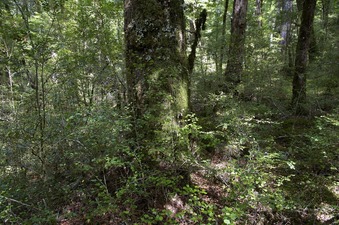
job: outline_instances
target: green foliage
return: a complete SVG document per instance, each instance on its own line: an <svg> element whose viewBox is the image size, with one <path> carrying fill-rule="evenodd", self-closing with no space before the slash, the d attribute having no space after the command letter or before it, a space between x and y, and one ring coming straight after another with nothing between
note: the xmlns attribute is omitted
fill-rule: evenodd
<svg viewBox="0 0 339 225"><path fill-rule="evenodd" d="M17 223L20 221L18 217L15 214L14 215L12 210L13 206L11 202L7 201L6 197L4 196L6 193L3 189L3 187L1 187L0 200L0 206L1 204L0 211L0 221L2 221L5 223Z"/></svg>
<svg viewBox="0 0 339 225"><path fill-rule="evenodd" d="M327 22L322 8L317 11L314 27L319 50L307 68L309 117L291 117L290 100L295 46L298 24L296 12L292 16L293 22L290 46L287 51L282 50L279 24L282 18L275 1L264 2L261 16L255 15L255 7L249 7L244 76L236 94L222 93L224 71L219 71L220 56L224 55L221 68L225 69L229 41L232 3L228 8L225 37L222 36L222 17L225 1L184 1L187 19L195 20L203 8L208 12L206 30L202 31L190 87L192 112L168 111L168 103L174 104L174 98L169 97L150 113L144 115L146 121L156 125L156 132L140 122L138 129L148 130L144 134L152 134L143 147L129 136L136 129L132 111L127 104L124 58L123 19L123 1L19 1L0 1L0 224L58 224L62 218L68 223L106 224L113 221L129 224L281 224L298 224L331 223L338 212L338 91L338 25L338 8L334 3L329 12ZM156 102L170 93L159 84L176 83L170 78L179 72L176 64L170 72L167 63L155 65L159 70L148 84L157 87L150 99ZM170 94L185 96L187 90L181 85ZM189 104L184 98L175 103L181 109ZM188 53L193 33L191 29L187 41ZM201 173L200 180L193 177ZM141 139L146 137L137 132ZM214 194L213 184L217 187ZM186 29L190 29L188 20Z"/></svg>
<svg viewBox="0 0 339 225"><path fill-rule="evenodd" d="M163 224L180 224L180 221L186 220L194 224L214 224L217 220L217 214L216 207L212 204L207 202L204 198L207 194L205 190L198 188L200 187L186 185L182 189L178 189L173 193L168 196L181 196L187 199L186 204L183 208L179 209L179 211L174 214L170 209L159 210L155 209L151 209L150 213L142 215L142 222L149 224L157 224L160 222Z"/></svg>
<svg viewBox="0 0 339 225"><path fill-rule="evenodd" d="M185 196L187 196L188 200L187 201L187 208L188 209L183 212L183 216L189 217L191 221L195 223L205 223L203 222L210 224L211 222L215 222L215 207L211 204L208 203L202 198L207 194L205 190L199 188L199 187L190 186L186 186L181 190L179 190L179 194Z"/></svg>
<svg viewBox="0 0 339 225"><path fill-rule="evenodd" d="M225 206L222 210L221 218L224 224L229 224L231 225L236 224L237 219L241 217L242 216L242 212L241 209L236 208L232 208Z"/></svg>
<svg viewBox="0 0 339 225"><path fill-rule="evenodd" d="M291 221L295 220L288 214L311 204L315 210L319 210L321 199L312 196L319 196L335 210L336 197L330 192L325 190L336 185L331 174L338 172L336 166L338 162L336 156L336 138L337 114L313 118L292 118L281 121L275 119L279 112L273 110L266 105L259 104L255 102L239 102L236 98L231 99L226 95L209 95L211 100L205 107L214 108L214 117L212 121L209 116L204 120L200 118L201 129L213 129L214 138L227 137L220 142L216 152L228 159L227 166L212 173L225 183L224 190L227 194L225 200L230 210L235 210L234 215L230 216L230 211L225 218L225 223L231 224L241 221L251 221L255 223L262 221L274 221L274 214ZM323 176L332 177L327 179ZM225 135L220 135L221 131Z"/></svg>

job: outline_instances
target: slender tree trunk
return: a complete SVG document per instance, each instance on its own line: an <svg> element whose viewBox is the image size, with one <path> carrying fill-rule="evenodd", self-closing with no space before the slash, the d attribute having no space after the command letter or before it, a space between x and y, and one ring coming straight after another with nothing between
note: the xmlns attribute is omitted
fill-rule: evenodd
<svg viewBox="0 0 339 225"><path fill-rule="evenodd" d="M10 66L6 66L7 71L8 75L9 85L10 86L11 104L12 109L16 108L15 107L14 99L13 84L13 75L11 69L11 67Z"/></svg>
<svg viewBox="0 0 339 225"><path fill-rule="evenodd" d="M45 181L47 177L47 165L46 140L45 134L46 128L46 96L45 77L45 73L44 69L46 60L44 56L44 47L45 43L41 42L38 44L32 35L31 30L29 19L31 14L32 2L25 0L22 3L24 4L19 4L17 0L13 0L19 11L23 20L27 35L30 43L32 47L32 53L34 53L33 62L34 60L34 75L31 77L28 72L27 72L31 85L35 92L35 108L37 115L37 119L36 123L38 134L39 143L37 148L32 148L31 151L34 156L37 157L41 164L42 175Z"/></svg>
<svg viewBox="0 0 339 225"><path fill-rule="evenodd" d="M262 13L262 8L263 0L256 0L256 9L255 13L258 18L258 26L261 27L262 27L262 21L261 17Z"/></svg>
<svg viewBox="0 0 339 225"><path fill-rule="evenodd" d="M8 76L8 81L10 89L10 93L11 97L10 96L11 102L11 106L14 110L14 100L13 83L13 75L11 70L11 66L9 64L5 66L6 70L5 75L7 72ZM5 48L4 48L6 55L6 57L9 61L12 57L12 47L6 43L5 39L3 42ZM0 85L1 83L1 78L0 80ZM7 80L6 78L5 80Z"/></svg>
<svg viewBox="0 0 339 225"><path fill-rule="evenodd" d="M199 18L196 19L194 23L195 23L195 28L194 33L193 42L191 46L191 51L188 57L188 70L189 74L192 74L194 67L195 60L196 56L196 51L199 41L201 37L201 30L205 30L205 24L207 16L207 12L205 8L201 13L200 12Z"/></svg>
<svg viewBox="0 0 339 225"><path fill-rule="evenodd" d="M292 9L293 11L292 5L293 7L293 1L291 0L283 0L282 5L282 24L280 33L281 35L282 40L281 43L283 47L283 51L286 53L290 40L290 36L292 17L291 19L292 13Z"/></svg>
<svg viewBox="0 0 339 225"><path fill-rule="evenodd" d="M221 41L224 43L226 39L226 24L227 14L228 10L229 0L225 0L223 16L222 26L221 37ZM218 65L217 72L218 75L222 73L223 69L222 67L224 59L224 56L225 46L223 43L220 48L220 56Z"/></svg>
<svg viewBox="0 0 339 225"><path fill-rule="evenodd" d="M174 143L172 147L176 148L176 140L175 133L179 126L182 113L185 113L189 106L188 85L188 75L185 39L185 23L183 9L183 0L125 0L124 22L126 49L126 75L128 90L128 99L133 111L132 115L133 119L133 132L131 132L131 138L135 141L131 148L140 149L148 156L151 151L154 153L163 147L166 142ZM170 142L167 138L173 137Z"/></svg>
<svg viewBox="0 0 339 225"><path fill-rule="evenodd" d="M310 61L314 60L318 52L318 48L317 43L316 36L313 25L312 25L310 37L310 41L308 51L309 51L308 56L310 57L308 57ZM299 15L303 13L303 8L305 5L305 0L297 0L297 6L299 14ZM302 18L301 19L302 21Z"/></svg>
<svg viewBox="0 0 339 225"><path fill-rule="evenodd" d="M207 17L207 13L206 9L203 9L198 18L194 21L193 32L194 32L193 37L193 42L191 46L191 51L188 57L188 82L187 80L188 86L188 108L190 111L192 110L190 102L192 101L190 100L191 94L191 78L193 73L196 56L196 52L201 36L201 30L205 30L205 24Z"/></svg>
<svg viewBox="0 0 339 225"><path fill-rule="evenodd" d="M292 51L290 43L292 38L291 35L291 30L293 6L293 1L291 0L282 0L281 4L281 15L282 21L281 19L280 35L282 40L280 41L281 47L282 56L284 57L284 70L286 73L286 75L293 75L293 60L291 52Z"/></svg>
<svg viewBox="0 0 339 225"><path fill-rule="evenodd" d="M296 114L304 114L305 112L303 105L306 101L306 70L308 62L309 51L311 39L315 8L316 6L316 0L304 0L301 21L301 26L299 32L296 53L295 65L294 80L293 78L292 104L295 109Z"/></svg>
<svg viewBox="0 0 339 225"><path fill-rule="evenodd" d="M229 46L229 56L226 70L225 74L227 85L227 91L236 87L236 85L240 83L245 53L245 45L246 19L248 0L234 0L233 10L233 14L231 32L231 38Z"/></svg>
<svg viewBox="0 0 339 225"><path fill-rule="evenodd" d="M332 0L322 0L322 14L323 28L325 31L325 39L326 41L328 30L328 20L330 11L331 1Z"/></svg>

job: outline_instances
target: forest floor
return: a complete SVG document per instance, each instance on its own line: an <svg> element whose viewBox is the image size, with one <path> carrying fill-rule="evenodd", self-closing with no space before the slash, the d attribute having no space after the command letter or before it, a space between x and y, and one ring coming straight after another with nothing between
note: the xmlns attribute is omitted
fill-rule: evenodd
<svg viewBox="0 0 339 225"><path fill-rule="evenodd" d="M59 225L84 224L202 224L339 224L339 181L338 170L339 156L338 152L339 146L338 114L333 114L314 117L288 117L288 118L253 116L248 120L251 124L253 135L250 140L257 140L249 145L250 151L245 147L234 150L234 145L222 143L190 164L193 168L189 175L191 189L187 188L183 192L176 194L166 192L167 196L155 207L151 211L145 207L139 216L132 215L127 219L110 212L104 213L95 220L86 220L86 205L76 201L63 209L64 214L72 213L77 216L67 219L61 213Z"/></svg>

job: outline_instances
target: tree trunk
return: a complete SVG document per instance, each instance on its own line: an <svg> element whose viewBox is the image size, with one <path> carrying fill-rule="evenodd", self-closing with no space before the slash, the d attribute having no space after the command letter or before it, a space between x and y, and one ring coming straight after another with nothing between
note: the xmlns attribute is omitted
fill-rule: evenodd
<svg viewBox="0 0 339 225"><path fill-rule="evenodd" d="M282 40L281 43L283 46L283 51L286 53L287 48L290 41L290 36L292 15L292 11L293 1L291 0L283 0L282 5L282 24L280 33L281 35Z"/></svg>
<svg viewBox="0 0 339 225"><path fill-rule="evenodd" d="M189 74L192 74L193 72L196 55L196 51L199 41L201 37L201 30L205 30L205 24L207 17L207 12L205 8L201 13L200 12L199 18L196 19L194 23L195 23L194 28L194 33L193 42L191 46L191 51L188 57L188 70Z"/></svg>
<svg viewBox="0 0 339 225"><path fill-rule="evenodd" d="M323 28L325 31L325 40L326 40L328 32L328 23L329 15L331 7L330 8L331 4L331 0L322 0L322 14Z"/></svg>
<svg viewBox="0 0 339 225"><path fill-rule="evenodd" d="M309 51L308 55L309 53L308 57L310 61L314 60L318 52L318 48L317 43L316 36L313 25L312 25L310 37L310 41L308 51ZM299 15L303 13L304 1L305 0L297 0L297 7L299 14ZM302 18L301 19L302 21Z"/></svg>
<svg viewBox="0 0 339 225"><path fill-rule="evenodd" d="M292 101L292 105L294 108L296 114L305 114L305 109L303 105L306 101L306 75L305 73L308 62L309 51L311 39L313 23L315 8L316 4L316 0L304 0L303 5L301 23L298 39L296 52L295 67L294 77L293 82Z"/></svg>
<svg viewBox="0 0 339 225"><path fill-rule="evenodd" d="M171 147L177 148L175 139L174 141L183 113L187 110L189 105L188 86L188 79L187 62L185 41L185 23L183 9L183 0L125 0L124 25L126 46L126 75L128 90L128 100L132 108L132 121L133 131L131 135L134 142L131 148L139 149L147 155L152 151L153 153L165 148L163 143L171 143ZM168 140L170 136L172 140Z"/></svg>
<svg viewBox="0 0 339 225"><path fill-rule="evenodd" d="M281 47L282 56L284 57L284 66L283 70L286 74L287 75L291 76L293 75L293 71L294 65L292 56L291 51L292 51L292 47L290 43L292 39L291 30L293 7L293 1L291 0L282 0L281 5L281 18L280 35L282 40L280 41Z"/></svg>
<svg viewBox="0 0 339 225"><path fill-rule="evenodd" d="M261 17L262 13L262 7L263 1L261 0L256 0L256 9L255 13L258 18L258 26L261 27L262 27L262 21Z"/></svg>
<svg viewBox="0 0 339 225"><path fill-rule="evenodd" d="M221 40L224 44L226 37L226 24L227 14L228 10L229 0L225 0L224 7L223 17L222 26L221 36ZM217 68L217 75L222 74L223 69L222 67L224 60L224 56L225 46L223 43L220 48L220 55L219 62Z"/></svg>
<svg viewBox="0 0 339 225"><path fill-rule="evenodd" d="M227 85L227 90L235 88L236 85L240 83L245 53L245 41L246 23L246 19L248 0L234 0L233 10L233 14L231 32L231 38L229 48L229 56L226 70L225 74Z"/></svg>

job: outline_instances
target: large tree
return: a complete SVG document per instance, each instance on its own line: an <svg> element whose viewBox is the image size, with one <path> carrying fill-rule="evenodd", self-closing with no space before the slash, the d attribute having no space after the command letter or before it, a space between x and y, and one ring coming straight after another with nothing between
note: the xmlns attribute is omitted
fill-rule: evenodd
<svg viewBox="0 0 339 225"><path fill-rule="evenodd" d="M128 93L128 100L132 108L132 127L131 137L134 141L133 148L140 149L147 155L150 151L159 153L162 149L167 148L162 144L167 143L176 149L177 131L183 114L188 108L189 102L187 61L185 41L185 22L183 8L184 4L184 0L126 0L125 3L124 23L126 48L125 52Z"/></svg>
<svg viewBox="0 0 339 225"><path fill-rule="evenodd" d="M234 0L233 7L233 13L231 25L231 37L229 47L229 56L227 64L226 73L225 71L226 80L228 83L227 88L231 89L241 81L241 74L243 69L243 65L245 53L245 45L246 19L248 0Z"/></svg>
<svg viewBox="0 0 339 225"><path fill-rule="evenodd" d="M297 114L304 113L305 110L303 106L306 100L306 70L308 62L309 54L313 25L314 16L316 5L316 0L304 0L303 5L301 23L298 39L296 52L294 77L293 79L292 104Z"/></svg>

